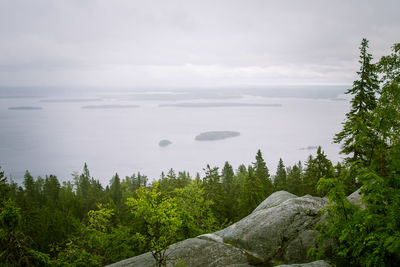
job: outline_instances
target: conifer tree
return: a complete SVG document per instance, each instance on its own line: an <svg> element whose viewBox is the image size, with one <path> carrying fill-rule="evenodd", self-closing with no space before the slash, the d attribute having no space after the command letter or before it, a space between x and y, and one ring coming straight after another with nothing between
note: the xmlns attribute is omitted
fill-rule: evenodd
<svg viewBox="0 0 400 267"><path fill-rule="evenodd" d="M60 189L60 185L58 180L56 176L52 175L48 176L46 176L46 177L43 188L43 194L46 200L48 206L52 207L53 209L58 203L59 193Z"/></svg>
<svg viewBox="0 0 400 267"><path fill-rule="evenodd" d="M232 166L228 163L230 162L225 162L221 175L222 185L222 203L223 207L222 211L225 218L229 221L233 221L235 217L235 212L234 207L236 204L236 196L234 180L234 172Z"/></svg>
<svg viewBox="0 0 400 267"><path fill-rule="evenodd" d="M279 161L275 177L274 181L274 185L275 191L286 190L287 190L287 175L284 164L283 165L283 161L280 157Z"/></svg>
<svg viewBox="0 0 400 267"><path fill-rule="evenodd" d="M341 153L351 156L346 159L350 162L354 162L359 161L365 164L371 147L371 140L373 139L374 133L371 128L371 113L377 105L376 95L379 90L379 84L375 66L372 62L372 55L367 52L368 44L368 40L364 38L361 43L360 50L360 58L359 63L361 64L360 71L356 73L359 75L359 79L353 82L353 87L345 93L353 95L351 102L351 109L346 115L346 119L343 125L343 130L335 135L334 142L343 144Z"/></svg>
<svg viewBox="0 0 400 267"><path fill-rule="evenodd" d="M242 216L248 215L251 212L264 200L263 193L263 189L262 185L255 175L254 168L250 165L247 170L247 174L244 181L241 192L240 201L240 209L242 213Z"/></svg>
<svg viewBox="0 0 400 267"><path fill-rule="evenodd" d="M31 174L27 171L26 171L24 176L24 180L23 183L25 188L26 198L27 196L28 205L31 205L36 200L35 183L34 179Z"/></svg>
<svg viewBox="0 0 400 267"><path fill-rule="evenodd" d="M325 156L324 152L320 146L319 146L317 150L317 154L315 158L310 155L308 160L306 163L306 169L304 175L303 183L304 187L303 189L305 194L310 194L315 196L318 195L325 194L322 192L319 194L317 192L317 184L319 180L323 177L329 178L334 176L334 172L332 164L330 160Z"/></svg>
<svg viewBox="0 0 400 267"><path fill-rule="evenodd" d="M118 173L116 173L110 182L110 188L111 198L118 207L121 203L122 199L122 192L120 179Z"/></svg>
<svg viewBox="0 0 400 267"><path fill-rule="evenodd" d="M8 195L9 187L7 183L7 179L4 174L4 171L3 171L0 166L0 206L1 208L2 201L5 200L6 196Z"/></svg>
<svg viewBox="0 0 400 267"><path fill-rule="evenodd" d="M270 195L273 191L273 186L270 177L269 171L263 158L260 150L258 150L256 156L256 162L253 163L255 174L256 177L262 185L263 189L263 197L265 198Z"/></svg>
<svg viewBox="0 0 400 267"><path fill-rule="evenodd" d="M218 167L211 168L207 163L207 167L208 168L204 169L205 173L205 177L203 179L202 183L202 187L204 190L205 197L213 202L212 207L213 212L216 216L219 222L222 223L226 220L223 216L221 211L222 207L223 196L221 195L222 189Z"/></svg>
<svg viewBox="0 0 400 267"><path fill-rule="evenodd" d="M400 236L399 231L400 219L399 215L400 211L400 110L400 45L396 44L391 55L383 57L378 65L382 76L382 88L376 106L373 110L369 120L364 121L364 125L354 125L354 131L359 131L361 137L356 140L361 148L368 141L369 147L359 160L353 162L354 170L362 187L360 188L362 208L350 203L346 196L343 180L348 181L340 176L347 175L346 171L339 172L339 178L323 179L319 182L319 189L328 192L328 198L331 204L325 209L329 215L324 222L316 228L319 232L318 241L329 240L333 245L329 252L322 249L314 249L318 252L322 253L331 258L337 266L400 266ZM371 128L373 135L368 135L369 131L364 130Z"/></svg>
<svg viewBox="0 0 400 267"><path fill-rule="evenodd" d="M302 186L301 188L302 182L302 166L300 160L299 163L292 166L287 169L287 190L292 193L299 196L302 194Z"/></svg>

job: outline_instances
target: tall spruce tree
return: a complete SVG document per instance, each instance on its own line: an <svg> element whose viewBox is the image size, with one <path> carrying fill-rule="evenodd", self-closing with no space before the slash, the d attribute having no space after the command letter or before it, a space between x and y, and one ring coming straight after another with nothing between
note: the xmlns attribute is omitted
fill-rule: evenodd
<svg viewBox="0 0 400 267"><path fill-rule="evenodd" d="M222 187L222 203L223 207L222 211L224 216L228 221L232 222L234 219L236 215L235 211L236 201L236 194L237 194L234 182L235 175L234 174L233 167L228 163L230 162L225 162L224 166L221 173Z"/></svg>
<svg viewBox="0 0 400 267"><path fill-rule="evenodd" d="M313 196L320 195L324 195L325 192L317 193L317 184L319 180L323 177L329 178L334 176L334 171L333 166L331 162L324 153L320 145L317 150L317 154L315 158L310 155L306 163L306 167L303 180L303 193L308 194L315 195Z"/></svg>
<svg viewBox="0 0 400 267"><path fill-rule="evenodd" d="M243 216L247 215L253 211L264 199L263 194L263 188L261 182L257 178L255 174L253 166L248 166L247 173L245 176L241 190L241 194L239 202L240 209Z"/></svg>
<svg viewBox="0 0 400 267"><path fill-rule="evenodd" d="M269 171L263 158L260 150L258 150L256 156L256 162L253 163L255 174L256 177L262 185L263 189L263 197L265 198L270 195L273 191L273 186L270 177Z"/></svg>
<svg viewBox="0 0 400 267"><path fill-rule="evenodd" d="M292 193L298 196L302 194L302 165L300 161L299 160L298 164L293 165L292 167L288 167L287 172L287 190Z"/></svg>
<svg viewBox="0 0 400 267"><path fill-rule="evenodd" d="M274 185L275 191L286 190L287 190L287 175L285 167L283 163L283 161L280 157L279 161L275 177L274 181Z"/></svg>
<svg viewBox="0 0 400 267"><path fill-rule="evenodd" d="M356 73L359 75L359 79L353 82L353 87L345 93L353 95L351 102L351 109L346 115L346 119L343 125L342 131L336 134L334 140L335 143L342 143L342 153L351 156L346 160L349 162L354 162L358 161L362 163L366 163L374 133L371 126L371 113L377 105L376 95L379 90L379 84L375 66L372 62L372 55L367 52L368 44L368 40L364 38L361 43L360 50L360 58L359 63L361 64L360 71Z"/></svg>
<svg viewBox="0 0 400 267"><path fill-rule="evenodd" d="M221 211L223 198L221 194L222 190L221 181L220 183L221 178L219 172L218 167L211 168L207 163L207 168L204 169L205 175L202 182L202 188L204 191L205 197L213 202L211 207L219 222L222 223L225 221Z"/></svg>
<svg viewBox="0 0 400 267"><path fill-rule="evenodd" d="M3 199L4 200L5 200L8 194L9 188L9 186L7 182L7 177L5 177L4 172L0 166L0 208L2 204Z"/></svg>
<svg viewBox="0 0 400 267"><path fill-rule="evenodd" d="M362 186L360 191L362 208L351 204L347 198L343 181L346 182L347 170L340 169L338 178L325 179L321 178L317 189L327 192L330 204L326 209L328 216L317 228L320 234L317 240L325 242L329 240L333 246L329 251L319 250L333 260L336 266L400 266L400 236L399 232L400 218L400 96L400 45L396 44L391 55L383 57L378 65L382 76L382 90L379 94L377 105L372 112L371 119L364 121L364 125L354 125L354 131L359 130L361 136L356 140L363 145L366 139L369 143L369 148L360 160L352 162L358 179ZM370 127L374 134L371 138L365 130Z"/></svg>
<svg viewBox="0 0 400 267"><path fill-rule="evenodd" d="M28 172L30 171L26 171L24 177L24 179L23 184L25 188L25 192L28 203L29 206L37 200L37 193L35 189L35 183L34 179L30 173Z"/></svg>
<svg viewBox="0 0 400 267"><path fill-rule="evenodd" d="M122 195L121 182L118 173L116 173L110 182L110 188L111 198L118 207L121 205L122 201Z"/></svg>

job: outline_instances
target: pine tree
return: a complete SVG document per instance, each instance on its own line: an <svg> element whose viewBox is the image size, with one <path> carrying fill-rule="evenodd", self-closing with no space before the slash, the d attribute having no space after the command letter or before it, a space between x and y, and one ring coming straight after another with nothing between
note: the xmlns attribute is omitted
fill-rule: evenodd
<svg viewBox="0 0 400 267"><path fill-rule="evenodd" d="M353 95L353 99L351 101L351 109L346 115L346 121L344 122L342 131L335 135L334 142L343 144L341 153L351 156L347 159L350 162L354 162L359 161L365 164L370 153L371 145L371 141L374 137L374 133L371 128L371 113L377 105L376 95L379 90L379 84L375 66L372 62L372 55L367 52L368 44L368 40L364 38L361 43L360 52L360 58L359 63L361 64L360 71L356 73L359 75L359 79L353 82L353 87L345 93Z"/></svg>

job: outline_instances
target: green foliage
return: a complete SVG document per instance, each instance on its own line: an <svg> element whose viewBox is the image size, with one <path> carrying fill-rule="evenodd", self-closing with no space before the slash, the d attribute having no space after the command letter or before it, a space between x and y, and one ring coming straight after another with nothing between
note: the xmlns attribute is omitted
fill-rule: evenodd
<svg viewBox="0 0 400 267"><path fill-rule="evenodd" d="M185 172L179 172L177 176L175 172L173 169L170 169L166 176L162 173L162 177L159 181L160 192L161 191L165 194L171 195L176 188L183 188L191 183L191 179L189 173Z"/></svg>
<svg viewBox="0 0 400 267"><path fill-rule="evenodd" d="M143 233L138 233L144 242L147 250L151 251L152 254L156 261L158 266L166 266L167 258L165 253L167 248L178 239L178 232L182 224L182 221L177 210L176 199L164 197L158 189L159 183L155 182L152 189L144 188L139 188L137 191L137 198L128 198L126 203L136 218L140 218L144 220L145 229Z"/></svg>
<svg viewBox="0 0 400 267"><path fill-rule="evenodd" d="M174 192L175 197L174 197L177 207L179 207L178 212L182 223L178 232L179 239L184 239L194 237L199 235L217 230L217 224L211 208L213 204L211 200L205 198L204 190L200 186L200 185L195 182L184 188L177 188Z"/></svg>
<svg viewBox="0 0 400 267"><path fill-rule="evenodd" d="M347 116L348 121L344 125L351 125L352 132L345 138L336 138L337 141L343 142L344 151L353 153L346 161L352 163L347 170L341 167L336 173L337 178L320 179L318 189L328 193L330 204L327 208L328 215L324 223L318 226L320 247L312 251L318 256L331 258L339 266L400 266L400 127L400 89L399 85L400 75L400 45L396 44L391 55L383 57L377 66L382 74L382 88L379 99L375 101L372 97L373 86L365 87L371 91L370 99L363 104L364 109L361 115L361 109L351 112L352 116ZM363 208L357 207L349 203L346 197L346 190L344 185L349 181L348 177L355 177L362 186L361 191ZM328 240L333 242L332 251L324 250L322 244ZM351 103L363 103L357 93ZM365 58L365 41L363 40L362 58ZM349 132L342 131L337 137L346 136ZM363 116L363 120L352 120L359 116ZM372 66L363 65L362 71ZM364 78L366 85L368 80Z"/></svg>
<svg viewBox="0 0 400 267"><path fill-rule="evenodd" d="M346 160L349 162L359 162L365 165L369 158L370 150L375 145L371 142L374 137L374 132L371 128L371 113L377 105L376 96L379 90L379 86L378 77L376 71L376 67L372 62L372 55L367 53L368 44L368 40L364 39L363 38L360 49L360 58L359 63L361 64L360 71L356 73L359 75L359 80L354 81L353 87L345 93L353 95L353 98L351 102L352 108L346 115L346 120L343 124L343 129L335 136L334 141L337 143L342 143L342 153L351 156Z"/></svg>
<svg viewBox="0 0 400 267"><path fill-rule="evenodd" d="M111 179L110 184L110 192L111 198L117 206L120 205L121 205L122 199L122 195L121 182L118 174L116 173L114 177Z"/></svg>
<svg viewBox="0 0 400 267"><path fill-rule="evenodd" d="M301 163L299 160L298 164L296 164L291 167L287 168L287 188L289 192L299 196L302 195L302 186L303 180L302 182L303 168Z"/></svg>
<svg viewBox="0 0 400 267"><path fill-rule="evenodd" d="M306 167L304 175L303 182L304 187L302 192L306 194L317 195L322 196L327 193L323 191L318 192L317 187L318 181L323 177L334 177L334 170L331 162L326 156L322 150L323 149L319 146L317 150L317 154L314 159L311 155L306 163Z"/></svg>
<svg viewBox="0 0 400 267"><path fill-rule="evenodd" d="M241 172L238 174L238 178L243 180L241 182L241 187L239 199L239 208L241 216L246 216L254 210L264 199L263 185L259 179L257 179L256 175L252 166L249 166L246 172Z"/></svg>
<svg viewBox="0 0 400 267"><path fill-rule="evenodd" d="M69 266L67 265L82 266L102 266L103 260L101 256L89 252L72 241L67 242L64 249L58 253L57 257L57 261L58 265L64 265Z"/></svg>
<svg viewBox="0 0 400 267"><path fill-rule="evenodd" d="M240 186L237 181L233 168L228 162L225 162L224 166L221 173L221 205L219 211L226 222L233 223L237 217L238 203L239 192Z"/></svg>
<svg viewBox="0 0 400 267"><path fill-rule="evenodd" d="M0 213L0 220L1 226L4 231L9 232L16 230L20 223L21 218L20 214L20 210L15 204L12 200L6 200L4 204Z"/></svg>
<svg viewBox="0 0 400 267"><path fill-rule="evenodd" d="M262 156L261 150L258 150L256 156L256 162L252 164L255 172L256 179L257 178L262 186L263 192L263 198L264 198L270 195L273 191L273 185L270 176L269 171L264 160Z"/></svg>
<svg viewBox="0 0 400 267"><path fill-rule="evenodd" d="M7 179L4 174L4 171L3 171L0 166L0 207L3 200L5 200L6 197L9 191L9 187L7 183Z"/></svg>
<svg viewBox="0 0 400 267"><path fill-rule="evenodd" d="M343 184L336 178L326 179L322 178L319 183L319 190L328 190L328 196L330 203L326 210L329 214L323 224L319 225L317 229L320 233L318 240L322 243L326 240L333 240L334 243L332 251L316 250L320 256L324 255L334 260L338 266L387 266L398 266L400 263L400 219L398 215L400 212L400 200L398 191L400 183L400 176L396 175L388 179L380 177L369 171L365 170L361 176L364 185L362 191L364 195L362 200L366 208L362 210L360 207L353 205L347 200ZM393 183L398 183L395 189L386 183Z"/></svg>
<svg viewBox="0 0 400 267"><path fill-rule="evenodd" d="M278 164L276 174L274 178L274 185L275 191L286 190L287 190L287 175L285 167L283 163L283 161L280 157Z"/></svg>
<svg viewBox="0 0 400 267"><path fill-rule="evenodd" d="M219 168L217 167L212 168L208 164L206 169L204 169L205 175L202 181L201 186L207 199L212 201L211 207L216 218L220 225L226 224L228 220L224 216L224 201L226 200L223 194L223 186L224 186L221 182L221 177L219 173ZM224 180L227 182L229 181L229 177L228 180Z"/></svg>
<svg viewBox="0 0 400 267"><path fill-rule="evenodd" d="M6 266L50 266L50 260L48 255L31 249L30 241L19 229L20 223L21 221L20 210L12 200L8 200L3 203L4 205L0 213L0 221L1 225L0 232L0 262Z"/></svg>

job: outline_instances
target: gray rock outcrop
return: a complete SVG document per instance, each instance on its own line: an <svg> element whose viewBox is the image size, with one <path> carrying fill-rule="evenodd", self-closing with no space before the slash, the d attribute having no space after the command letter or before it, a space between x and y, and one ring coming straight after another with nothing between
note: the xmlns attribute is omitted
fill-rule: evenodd
<svg viewBox="0 0 400 267"><path fill-rule="evenodd" d="M276 206L287 200L292 198L296 198L297 196L293 194L286 191L279 191L272 194L268 197L261 203L259 204L253 212L253 213L261 210Z"/></svg>
<svg viewBox="0 0 400 267"><path fill-rule="evenodd" d="M271 202L280 202L276 195L282 196L286 200L277 205L257 210L238 222L214 234L222 237L225 243L228 243L254 253L263 258L264 262L273 264L280 261L291 263L307 262L307 250L314 246L314 238L316 234L313 230L315 225L320 221L319 212L321 208L327 204L326 200L321 198L308 196L288 198L287 192L276 192L266 199L277 199Z"/></svg>
<svg viewBox="0 0 400 267"><path fill-rule="evenodd" d="M328 204L326 199L309 196L298 197L285 191L280 191L272 194L255 209L250 215L222 230L211 234L206 234L171 245L167 252L169 259L168 266L173 266L178 263L183 263L187 266L249 266L261 264L265 266L277 264L281 262L289 263L302 263L310 261L307 257L307 250L314 246L314 239L317 233L313 230L315 226L321 219L319 212L321 208ZM115 267L126 266L155 266L155 261L150 253L146 253L111 265ZM319 261L317 262L290 266L330 266L325 262Z"/></svg>
<svg viewBox="0 0 400 267"><path fill-rule="evenodd" d="M361 188L360 188L354 192L347 197L347 198L352 204L360 206L361 208L365 208L365 206L361 201L362 196L361 192Z"/></svg>

